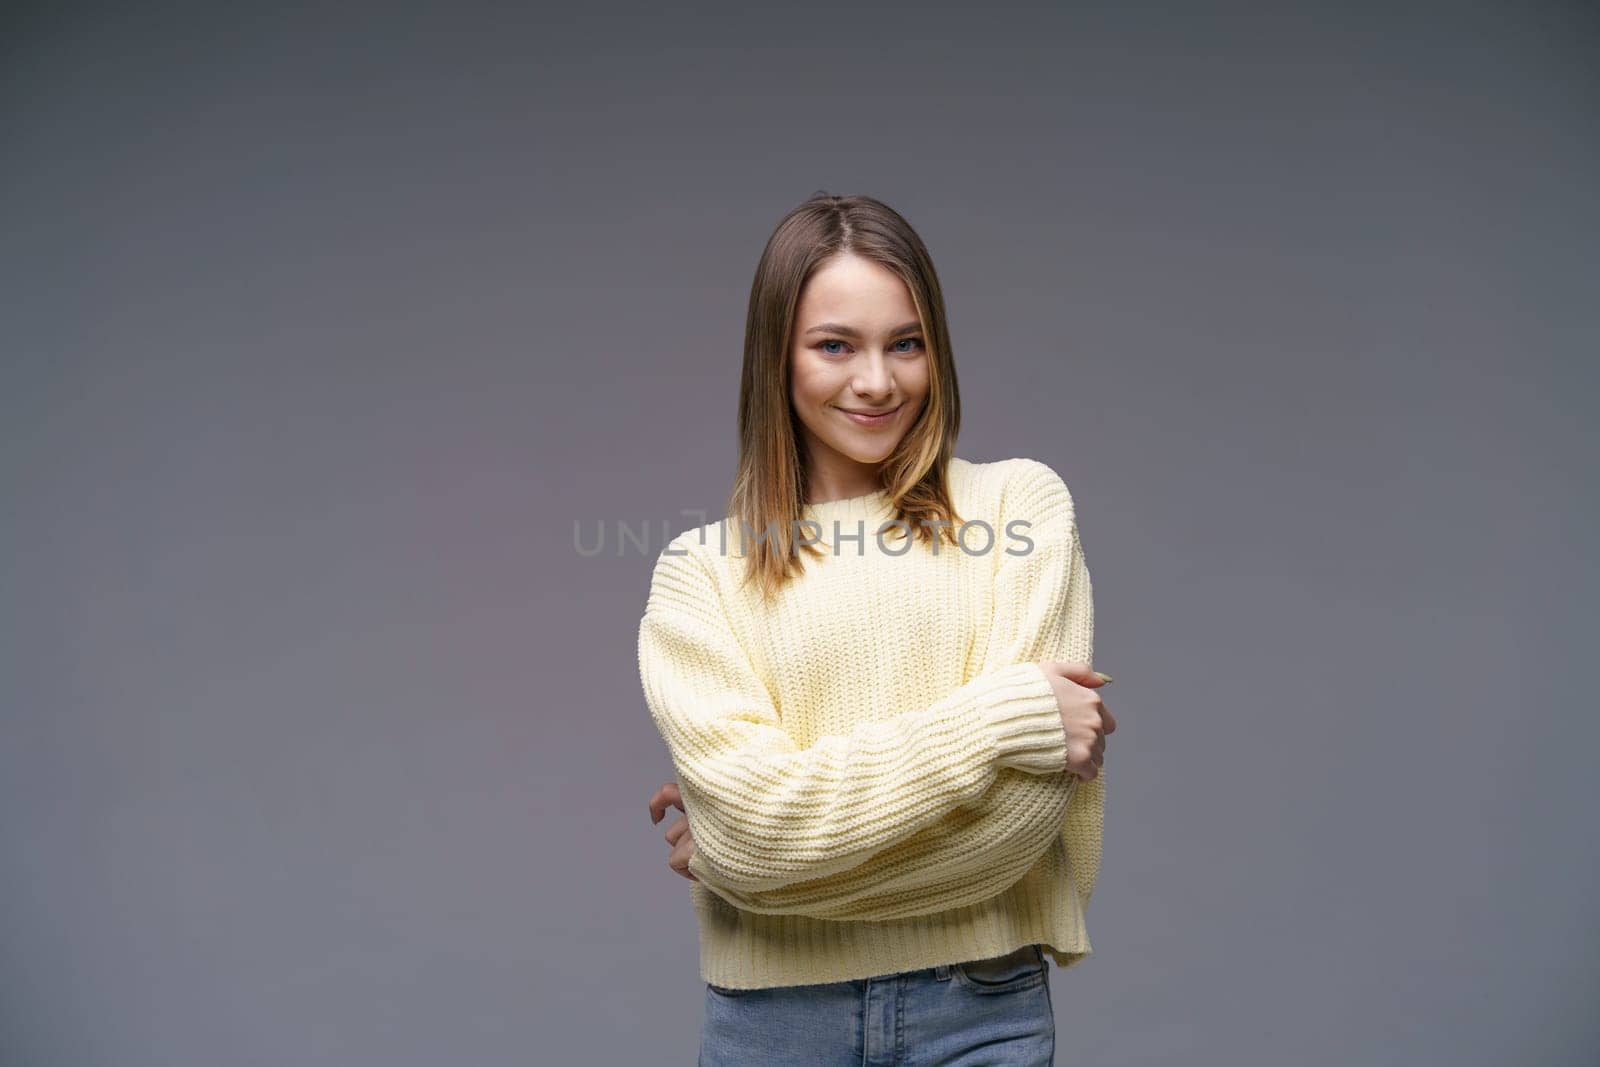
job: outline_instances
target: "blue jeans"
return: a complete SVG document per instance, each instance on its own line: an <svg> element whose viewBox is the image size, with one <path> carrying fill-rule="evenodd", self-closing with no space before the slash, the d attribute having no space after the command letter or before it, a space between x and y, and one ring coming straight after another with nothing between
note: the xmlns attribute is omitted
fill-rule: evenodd
<svg viewBox="0 0 1600 1067"><path fill-rule="evenodd" d="M1054 1062L1055 1028L1046 959L1038 945L1028 945L1002 956L856 980L744 990L707 986L699 1067L890 1067L1005 1065L1009 1067L1048 1067Z"/></svg>

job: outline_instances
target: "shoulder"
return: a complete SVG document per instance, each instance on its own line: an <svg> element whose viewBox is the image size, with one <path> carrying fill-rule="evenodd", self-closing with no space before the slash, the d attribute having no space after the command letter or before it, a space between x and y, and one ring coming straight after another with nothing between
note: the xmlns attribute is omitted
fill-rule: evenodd
<svg viewBox="0 0 1600 1067"><path fill-rule="evenodd" d="M975 462L953 457L949 469L952 493L957 499L958 511L963 502L976 513L998 515L1004 520L1016 518L1040 521L1064 510L1070 514L1075 504L1065 479L1057 469L1038 459L1020 456L985 462Z"/></svg>
<svg viewBox="0 0 1600 1067"><path fill-rule="evenodd" d="M649 598L652 602L663 601L681 602L695 600L704 601L711 590L710 573L705 557L707 550L714 550L717 524L713 523L688 529L672 537L662 548L655 560L651 571Z"/></svg>

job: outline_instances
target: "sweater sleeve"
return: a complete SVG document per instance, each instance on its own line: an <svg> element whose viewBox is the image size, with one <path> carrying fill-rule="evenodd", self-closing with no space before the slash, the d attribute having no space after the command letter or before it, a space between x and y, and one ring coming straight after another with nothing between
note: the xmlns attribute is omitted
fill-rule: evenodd
<svg viewBox="0 0 1600 1067"><path fill-rule="evenodd" d="M1082 782L1059 764L1049 773L1028 773L1002 767L983 794L846 870L758 890L739 890L715 883L716 870L700 871L700 824L693 823L697 850L689 868L715 891L742 909L764 913L792 913L833 920L885 920L941 911L990 899L1020 881L1065 832L1075 871L1098 859L1098 802L1101 779ZM1019 459L1001 501L1002 528L997 531L993 619L977 679L1029 666L1048 693L1049 687L1036 663L1043 658L1092 662L1093 624L1092 587L1079 536L1073 499L1062 479L1047 464ZM1011 544L1007 523L1024 518L1032 549L1009 555L998 546ZM1058 730L1060 721L1052 693L1049 703Z"/></svg>
<svg viewBox="0 0 1600 1067"><path fill-rule="evenodd" d="M884 885L870 894L830 902L830 918L876 919L923 913L987 899L1013 886L1060 840L1080 903L1086 910L1100 863L1106 771L1103 765L1094 779L1082 780L1069 772L1001 779L965 812L963 831L920 850L898 878L887 877L896 859L887 855L873 858L862 869L878 868ZM1084 554L1074 499L1060 476L1050 466L1032 459L1017 459L1000 508L1005 523L1022 517L1032 524L1024 531L1033 542L1032 550L1018 555L1002 554L995 575L995 612L980 670L993 672L1014 663L1035 663L1042 659L1093 663L1094 615L1092 582ZM1004 523L996 535L1007 537Z"/></svg>
<svg viewBox="0 0 1600 1067"><path fill-rule="evenodd" d="M982 796L1007 769L1021 777L1062 773L1066 759L1066 738L1052 690L1037 664L1020 662L979 675L927 707L905 711L800 748L783 727L770 694L750 664L721 606L719 590L689 536L680 535L657 560L638 636L639 668L646 702L672 759L696 846L689 870L735 905L750 895L837 874L922 832Z"/></svg>

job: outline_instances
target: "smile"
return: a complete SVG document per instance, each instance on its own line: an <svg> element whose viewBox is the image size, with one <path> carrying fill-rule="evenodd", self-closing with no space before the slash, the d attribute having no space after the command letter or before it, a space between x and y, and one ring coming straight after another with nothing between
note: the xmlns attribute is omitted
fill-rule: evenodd
<svg viewBox="0 0 1600 1067"><path fill-rule="evenodd" d="M903 404L886 412L875 414L856 412L849 409L839 408L841 412L858 424L865 426L880 426L885 425L892 421L904 405Z"/></svg>

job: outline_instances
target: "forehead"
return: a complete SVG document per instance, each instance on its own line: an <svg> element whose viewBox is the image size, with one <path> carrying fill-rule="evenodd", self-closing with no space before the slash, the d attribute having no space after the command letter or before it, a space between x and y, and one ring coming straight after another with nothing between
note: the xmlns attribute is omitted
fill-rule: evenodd
<svg viewBox="0 0 1600 1067"><path fill-rule="evenodd" d="M894 272L879 264L856 256L840 256L825 262L814 271L802 290L797 308L798 325L803 329L812 322L827 320L865 328L888 327L916 317L915 304L905 284Z"/></svg>

